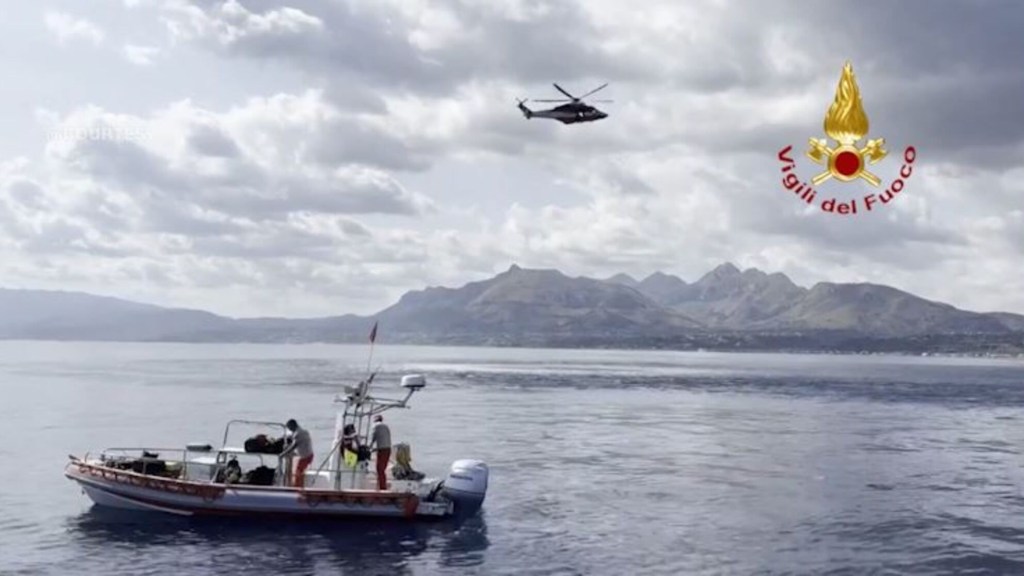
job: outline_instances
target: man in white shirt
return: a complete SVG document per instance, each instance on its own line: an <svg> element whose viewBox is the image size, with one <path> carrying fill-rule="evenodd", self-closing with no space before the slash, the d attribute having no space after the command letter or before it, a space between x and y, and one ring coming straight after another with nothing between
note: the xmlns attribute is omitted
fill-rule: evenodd
<svg viewBox="0 0 1024 576"><path fill-rule="evenodd" d="M291 441L285 450L281 453L281 457L285 457L294 452L299 458L296 469L293 485L297 487L304 487L304 475L305 471L312 462L314 455L311 437L308 431L300 427L294 419L290 419L286 424L286 428L292 433Z"/></svg>
<svg viewBox="0 0 1024 576"><path fill-rule="evenodd" d="M387 482L386 469L390 458L391 450L391 437L390 430L387 425L383 423L383 419L381 415L377 415L374 419L376 423L373 429L371 447L376 449L376 470L378 481L378 490L382 491L387 490Z"/></svg>

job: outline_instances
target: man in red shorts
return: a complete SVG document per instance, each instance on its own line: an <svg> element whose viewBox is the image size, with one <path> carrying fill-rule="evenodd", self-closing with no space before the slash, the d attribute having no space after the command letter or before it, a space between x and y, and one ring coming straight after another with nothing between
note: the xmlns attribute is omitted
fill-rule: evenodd
<svg viewBox="0 0 1024 576"><path fill-rule="evenodd" d="M292 433L291 442L281 455L283 457L287 456L294 452L299 458L296 469L293 486L298 487L304 487L304 477L305 471L312 462L314 456L311 437L308 431L300 427L294 419L290 419L286 424L286 428Z"/></svg>
<svg viewBox="0 0 1024 576"><path fill-rule="evenodd" d="M382 491L387 490L388 485L386 472L391 452L391 437L390 430L387 425L383 423L383 419L381 415L377 415L374 419L376 423L373 430L371 446L376 449L376 470L378 482L378 490Z"/></svg>

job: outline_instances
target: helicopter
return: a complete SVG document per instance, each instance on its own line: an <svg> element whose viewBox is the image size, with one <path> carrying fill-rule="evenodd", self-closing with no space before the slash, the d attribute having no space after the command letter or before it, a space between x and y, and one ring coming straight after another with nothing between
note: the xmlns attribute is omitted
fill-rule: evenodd
<svg viewBox="0 0 1024 576"><path fill-rule="evenodd" d="M607 117L607 114L587 104L581 102L582 98L589 96L608 86L608 82L577 98L565 90L556 83L552 85L560 92L569 98L568 99L534 100L534 102L569 102L548 110L531 110L524 105L525 99L518 100L518 107L527 119L535 117L555 119L565 124L596 121ZM594 102L613 102L610 100L597 100Z"/></svg>

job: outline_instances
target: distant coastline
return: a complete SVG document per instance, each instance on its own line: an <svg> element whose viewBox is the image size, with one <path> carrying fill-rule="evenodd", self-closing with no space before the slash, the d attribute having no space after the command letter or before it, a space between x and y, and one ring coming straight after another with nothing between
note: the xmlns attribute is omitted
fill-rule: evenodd
<svg viewBox="0 0 1024 576"><path fill-rule="evenodd" d="M304 319L272 318L229 318L206 311L168 308L83 293L0 289L0 340L214 343L366 343L372 326L379 323L382 342L413 345L542 348L804 353L809 354L872 354L931 355L1014 358L1024 356L1024 315L1003 312L985 313L963 310L882 285L821 283L808 288L796 285L783 274L740 269L726 262L692 283L658 272L640 281L620 273L608 279L571 278L556 270L530 270L514 266L492 278L455 288L433 287L407 292L395 304L369 316L350 315Z"/></svg>
<svg viewBox="0 0 1024 576"><path fill-rule="evenodd" d="M912 350L894 343L872 349L795 347L705 347L629 346L613 342L572 345L568 344L541 344L464 341L446 341L440 342L415 339L404 339L399 341L378 343L379 346L459 348L459 347L509 349L617 351L702 353L749 354L774 354L856 356L889 356L912 357L1013 359L1024 359L1024 346L999 350L977 350L967 346L957 349ZM79 344L124 344L213 345L296 346L341 345L355 346L367 344L365 340L268 340L258 341L236 340L128 340L106 339L52 339L0 338L0 343L9 342Z"/></svg>

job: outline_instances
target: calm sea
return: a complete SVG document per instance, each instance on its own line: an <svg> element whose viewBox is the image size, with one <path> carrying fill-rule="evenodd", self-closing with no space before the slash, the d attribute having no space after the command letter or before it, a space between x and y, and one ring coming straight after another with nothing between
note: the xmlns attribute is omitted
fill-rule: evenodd
<svg viewBox="0 0 1024 576"><path fill-rule="evenodd" d="M366 346L0 343L0 462L0 574L624 574L1024 574L1024 362L1005 360L411 347L378 346L372 364L383 364L380 389L395 389L402 373L422 372L430 383L408 409L388 417L395 440L411 442L415 468L442 475L454 458L479 457L491 465L491 488L481 515L463 523L422 524L345 522L315 525L212 521L102 513L61 473L68 455L116 445L178 446L191 441L220 442L227 419L298 420L313 431L317 447L328 447L334 421L334 392L365 375Z"/></svg>

